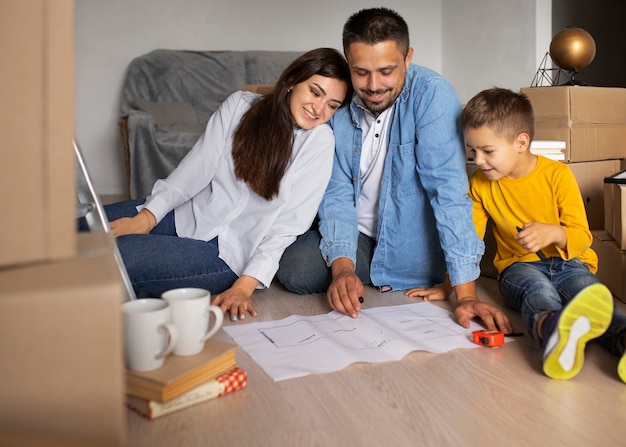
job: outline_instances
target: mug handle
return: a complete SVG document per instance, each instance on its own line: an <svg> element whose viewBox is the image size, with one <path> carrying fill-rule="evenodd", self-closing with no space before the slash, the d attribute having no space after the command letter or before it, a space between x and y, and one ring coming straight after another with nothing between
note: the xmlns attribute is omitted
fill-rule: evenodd
<svg viewBox="0 0 626 447"><path fill-rule="evenodd" d="M168 340L167 344L161 352L156 355L155 359L160 359L170 354L174 349L177 343L178 339L178 333L177 329L173 324L169 323L164 323L158 326L158 330L161 332L167 332L168 336Z"/></svg>
<svg viewBox="0 0 626 447"><path fill-rule="evenodd" d="M202 343L206 341L214 335L221 327L223 323L223 313L220 307L215 305L211 305L206 308L204 312L209 314L212 313L215 315L215 322L212 328L208 329L208 331L201 339Z"/></svg>

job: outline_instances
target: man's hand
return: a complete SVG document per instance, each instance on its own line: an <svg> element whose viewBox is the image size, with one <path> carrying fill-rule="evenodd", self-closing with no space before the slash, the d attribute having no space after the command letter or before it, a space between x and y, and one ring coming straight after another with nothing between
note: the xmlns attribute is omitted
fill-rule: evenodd
<svg viewBox="0 0 626 447"><path fill-rule="evenodd" d="M479 318L482 320L487 330L501 330L506 334L513 333L513 328L507 316L503 311L493 304L481 301L477 297L475 281L463 283L454 286L455 293L457 298L457 306L454 312L455 317L458 323L465 328L469 328L471 319Z"/></svg>
<svg viewBox="0 0 626 447"><path fill-rule="evenodd" d="M476 318L480 318L483 322L487 330L501 330L506 334L513 333L513 328L507 316L503 311L493 304L477 300L465 301L458 304L454 312L455 317L458 323L465 328L469 328L470 321Z"/></svg>
<svg viewBox="0 0 626 447"><path fill-rule="evenodd" d="M330 307L335 310L344 314L349 315L353 318L357 318L360 311L362 310L359 299L363 297L364 291L363 284L354 271L354 266L351 260L347 258L339 258L332 263L331 268L333 280L327 291L327 299Z"/></svg>

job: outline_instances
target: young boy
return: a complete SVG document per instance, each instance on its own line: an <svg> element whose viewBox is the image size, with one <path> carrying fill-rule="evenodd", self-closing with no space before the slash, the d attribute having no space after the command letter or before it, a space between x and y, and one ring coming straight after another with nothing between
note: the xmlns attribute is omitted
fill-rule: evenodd
<svg viewBox="0 0 626 447"><path fill-rule="evenodd" d="M527 97L505 89L492 88L481 92L471 99L462 112L462 121L465 141L479 167L470 180L470 195L473 200L473 219L479 236L484 238L487 222L491 218L497 246L494 264L499 273L498 280L500 290L506 305L520 311L529 334L540 343L543 351L543 372L552 379L569 379L577 375L583 365L585 344L595 337L608 350L621 357L617 368L620 378L626 383L626 317L617 309L613 310L613 295L596 277L598 258L590 247L592 239L581 194L574 176L566 164L531 154L529 149L534 133L534 117L532 107Z"/></svg>

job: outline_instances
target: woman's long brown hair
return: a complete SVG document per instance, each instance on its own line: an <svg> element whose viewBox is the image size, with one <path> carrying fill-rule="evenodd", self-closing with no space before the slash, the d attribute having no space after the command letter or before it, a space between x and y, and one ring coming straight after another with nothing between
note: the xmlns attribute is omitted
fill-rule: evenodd
<svg viewBox="0 0 626 447"><path fill-rule="evenodd" d="M344 57L336 50L329 48L319 48L305 53L292 62L283 72L278 80L272 93L263 96L245 113L234 134L232 154L237 178L247 183L254 192L267 200L273 199L279 192L280 183L292 153L294 124L289 105L290 89L297 84L306 80L315 74L344 81L348 86L348 92L344 101L345 105L351 98L351 83L349 69Z"/></svg>

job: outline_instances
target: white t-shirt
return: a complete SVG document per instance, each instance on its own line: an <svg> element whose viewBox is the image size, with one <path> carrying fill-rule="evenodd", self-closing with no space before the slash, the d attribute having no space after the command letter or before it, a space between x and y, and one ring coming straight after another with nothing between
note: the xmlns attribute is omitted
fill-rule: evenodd
<svg viewBox="0 0 626 447"><path fill-rule="evenodd" d="M363 139L361 147L360 172L361 191L356 205L359 231L375 239L377 232L378 208L381 184L385 160L388 149L389 136L388 131L393 107L390 107L376 117L363 108L364 112L362 122Z"/></svg>

